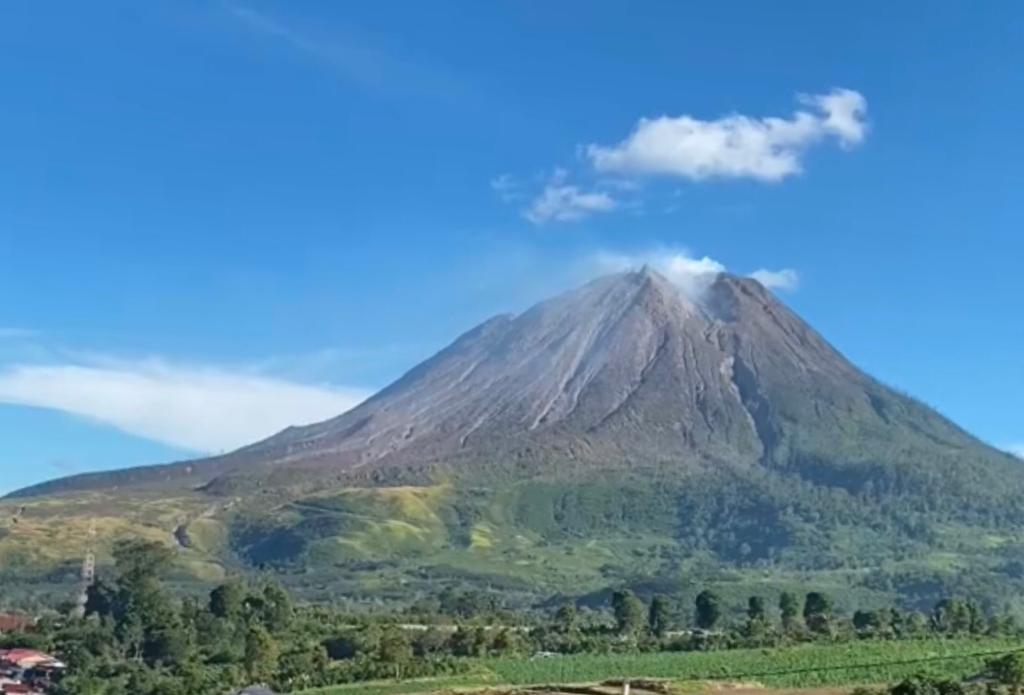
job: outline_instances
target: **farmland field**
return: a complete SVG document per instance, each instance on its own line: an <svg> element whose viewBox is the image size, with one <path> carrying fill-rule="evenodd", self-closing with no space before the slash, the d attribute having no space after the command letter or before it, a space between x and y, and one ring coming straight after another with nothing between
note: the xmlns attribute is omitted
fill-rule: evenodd
<svg viewBox="0 0 1024 695"><path fill-rule="evenodd" d="M890 682L917 674L948 678L968 676L982 670L986 660L1000 654L1024 648L1020 640L988 638L966 639L943 640L867 641L830 645L805 645L774 649L755 649L703 652L579 655L534 659L493 658L476 660L475 673L439 679L426 679L401 683L363 683L306 691L308 695L400 695L479 687L595 682L616 678L661 678L681 682L719 681L754 682L781 688L804 688Z"/></svg>

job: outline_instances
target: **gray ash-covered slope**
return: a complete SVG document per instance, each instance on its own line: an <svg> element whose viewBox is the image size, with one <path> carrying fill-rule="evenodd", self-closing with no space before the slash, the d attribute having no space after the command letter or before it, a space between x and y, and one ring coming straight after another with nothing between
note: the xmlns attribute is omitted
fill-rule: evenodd
<svg viewBox="0 0 1024 695"><path fill-rule="evenodd" d="M856 491L869 484L896 491L917 485L952 484L965 475L976 483L1020 487L1024 477L1016 460L983 444L929 408L890 389L861 372L756 281L722 273L696 299L685 295L658 273L645 269L604 277L515 316L499 316L480 325L355 409L323 423L292 428L228 455L204 460L54 481L19 493L36 494L68 489L160 483L207 485L214 491L254 482L271 485L340 475L378 475L386 472L442 469L459 476L490 470L660 466L690 471L713 467L756 468L794 474L808 481Z"/></svg>

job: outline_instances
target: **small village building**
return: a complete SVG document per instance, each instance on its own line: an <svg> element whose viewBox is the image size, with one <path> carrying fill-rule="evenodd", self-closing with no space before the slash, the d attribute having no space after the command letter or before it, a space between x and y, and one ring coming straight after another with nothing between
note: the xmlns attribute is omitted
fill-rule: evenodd
<svg viewBox="0 0 1024 695"><path fill-rule="evenodd" d="M16 667L22 669L31 669L43 667L58 668L63 668L64 664L51 655L36 650L23 648L15 648L4 651L0 651L0 663Z"/></svg>
<svg viewBox="0 0 1024 695"><path fill-rule="evenodd" d="M47 691L47 686L66 668L65 664L51 655L33 649L15 648L16 649L0 650L0 695L41 695Z"/></svg>
<svg viewBox="0 0 1024 695"><path fill-rule="evenodd" d="M31 616L14 613L0 613L0 634L16 632L24 632L35 626L35 620Z"/></svg>
<svg viewBox="0 0 1024 695"><path fill-rule="evenodd" d="M7 695L35 695L39 692L34 687L27 684L15 681L9 681L7 682L0 682L0 693Z"/></svg>

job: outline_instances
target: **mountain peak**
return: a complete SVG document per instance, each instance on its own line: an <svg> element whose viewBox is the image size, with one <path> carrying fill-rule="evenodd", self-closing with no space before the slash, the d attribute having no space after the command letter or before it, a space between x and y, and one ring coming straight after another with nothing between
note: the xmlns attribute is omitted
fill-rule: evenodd
<svg viewBox="0 0 1024 695"><path fill-rule="evenodd" d="M88 477L77 486L99 485L106 479L125 482L185 480L229 487L250 478L287 485L300 468L315 477L440 468L465 475L484 467L582 465L671 465L684 468L712 465L774 466L809 457L862 456L874 448L883 454L891 448L941 452L979 445L941 417L878 384L855 367L757 281L724 273L711 274L690 285L645 266L600 278L538 304L518 315L503 315L484 322L353 410L321 423L292 428L230 454L209 460Z"/></svg>
<svg viewBox="0 0 1024 695"><path fill-rule="evenodd" d="M645 264L635 272L635 276L642 286L657 292L678 294L681 292L680 287L671 282L667 277L649 265Z"/></svg>
<svg viewBox="0 0 1024 695"><path fill-rule="evenodd" d="M648 306L659 306L688 316L700 310L700 305L704 304L706 291L716 278L714 274L697 275L671 278L650 265L646 264L638 268L598 278L584 287L600 288L615 286L620 288L622 299L633 303L646 302Z"/></svg>

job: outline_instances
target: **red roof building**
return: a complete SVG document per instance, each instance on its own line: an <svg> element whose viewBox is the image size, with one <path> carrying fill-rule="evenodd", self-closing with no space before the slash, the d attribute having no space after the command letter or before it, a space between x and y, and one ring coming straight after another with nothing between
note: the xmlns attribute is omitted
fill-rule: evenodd
<svg viewBox="0 0 1024 695"><path fill-rule="evenodd" d="M53 663L58 661L54 657L36 650L20 648L16 648L5 651L0 651L0 662L5 662L14 666L26 669L35 667L41 664Z"/></svg>
<svg viewBox="0 0 1024 695"><path fill-rule="evenodd" d="M36 692L32 687L26 684L18 683L5 683L0 685L0 692L4 693L4 695L14 695L31 694Z"/></svg>
<svg viewBox="0 0 1024 695"><path fill-rule="evenodd" d="M0 633L11 632L20 632L25 631L34 626L35 620L31 617L26 615L11 613L0 613Z"/></svg>

